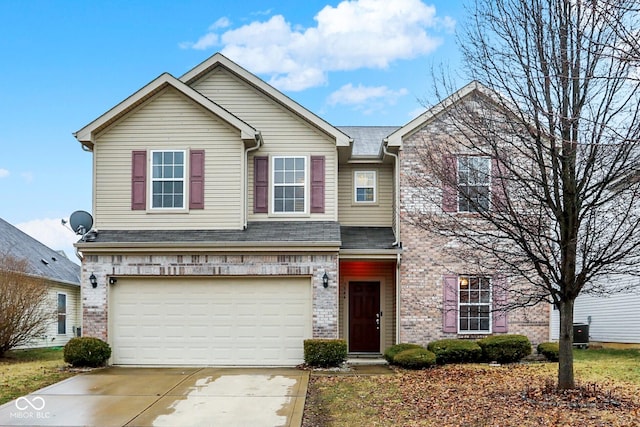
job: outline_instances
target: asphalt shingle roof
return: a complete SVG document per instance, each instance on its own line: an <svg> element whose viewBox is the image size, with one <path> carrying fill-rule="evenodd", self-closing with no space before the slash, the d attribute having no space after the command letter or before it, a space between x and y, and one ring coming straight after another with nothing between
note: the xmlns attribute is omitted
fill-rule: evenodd
<svg viewBox="0 0 640 427"><path fill-rule="evenodd" d="M94 241L98 243L123 243L127 242L136 243L173 242L300 242L340 242L340 231L339 222L318 221L298 222L290 221L283 222L269 221L267 222L249 222L246 230L101 230Z"/></svg>
<svg viewBox="0 0 640 427"><path fill-rule="evenodd" d="M9 223L0 218L0 253L7 254L19 259L24 259L28 261L28 273L36 276L60 282L80 285L80 276L81 268L64 255L48 247L20 230Z"/></svg>
<svg viewBox="0 0 640 427"><path fill-rule="evenodd" d="M338 129L353 139L352 157L379 157L382 150L383 139L401 128L397 126L337 126Z"/></svg>
<svg viewBox="0 0 640 427"><path fill-rule="evenodd" d="M371 227L349 226L343 226L340 228L342 240L342 249L395 249L392 245L395 240L395 236L391 227Z"/></svg>

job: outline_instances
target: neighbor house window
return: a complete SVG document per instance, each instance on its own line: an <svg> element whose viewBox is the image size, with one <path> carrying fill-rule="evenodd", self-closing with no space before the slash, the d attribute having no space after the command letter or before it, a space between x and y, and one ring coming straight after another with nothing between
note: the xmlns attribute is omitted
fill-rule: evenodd
<svg viewBox="0 0 640 427"><path fill-rule="evenodd" d="M462 333L486 333L491 331L491 283L489 278L485 277L463 276L459 276L458 281L458 314L459 325L458 330Z"/></svg>
<svg viewBox="0 0 640 427"><path fill-rule="evenodd" d="M489 210L490 193L491 160L487 157L471 156L459 156L457 160L458 180L458 212L482 212Z"/></svg>
<svg viewBox="0 0 640 427"><path fill-rule="evenodd" d="M66 335L66 326L67 304L67 300L66 302L67 295L62 293L57 293L57 334L62 335Z"/></svg>
<svg viewBox="0 0 640 427"><path fill-rule="evenodd" d="M185 151L152 151L152 181L151 185L152 189L151 202L153 208L169 209L174 208L185 208Z"/></svg>
<svg viewBox="0 0 640 427"><path fill-rule="evenodd" d="M305 200L307 180L306 167L306 157L273 157L273 213L305 213L306 209L306 202Z"/></svg>
<svg viewBox="0 0 640 427"><path fill-rule="evenodd" d="M376 171L354 171L354 180L355 202L376 203Z"/></svg>

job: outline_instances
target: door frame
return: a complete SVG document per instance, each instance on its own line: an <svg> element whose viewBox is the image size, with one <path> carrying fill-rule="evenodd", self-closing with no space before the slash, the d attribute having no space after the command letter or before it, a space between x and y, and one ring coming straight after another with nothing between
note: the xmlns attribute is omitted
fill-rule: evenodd
<svg viewBox="0 0 640 427"><path fill-rule="evenodd" d="M380 308L383 312L383 316L381 320L380 329L380 348L378 353L382 353L382 349L386 348L390 344L386 342L387 322L386 320L390 314L392 317L395 313L386 313L383 309L385 306L387 296L386 294L387 282L383 276L347 276L342 278L342 286L344 294L341 296L344 300L342 311L342 318L344 319L342 327L342 335L347 341L348 349L349 347L350 313L349 312L349 286L351 282L378 282L379 284L380 301L379 302Z"/></svg>

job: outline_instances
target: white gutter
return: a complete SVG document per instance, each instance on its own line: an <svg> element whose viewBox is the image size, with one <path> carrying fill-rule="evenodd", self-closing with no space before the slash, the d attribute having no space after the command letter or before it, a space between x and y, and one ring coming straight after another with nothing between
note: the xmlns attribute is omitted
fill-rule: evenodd
<svg viewBox="0 0 640 427"><path fill-rule="evenodd" d="M262 134L259 130L255 135L255 139L257 143L255 147L252 147L245 149L244 156L244 178L243 201L243 230L246 230L248 225L248 205L249 207L248 198L248 153L257 150L262 146L263 142Z"/></svg>

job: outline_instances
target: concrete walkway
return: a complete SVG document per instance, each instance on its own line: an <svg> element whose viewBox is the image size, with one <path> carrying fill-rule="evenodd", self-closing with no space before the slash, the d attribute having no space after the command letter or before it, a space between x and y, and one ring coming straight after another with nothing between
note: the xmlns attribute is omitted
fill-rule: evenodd
<svg viewBox="0 0 640 427"><path fill-rule="evenodd" d="M301 425L309 376L308 372L289 368L134 368L111 367L76 376L0 406L0 425L61 426L227 426L288 426L297 427Z"/></svg>

